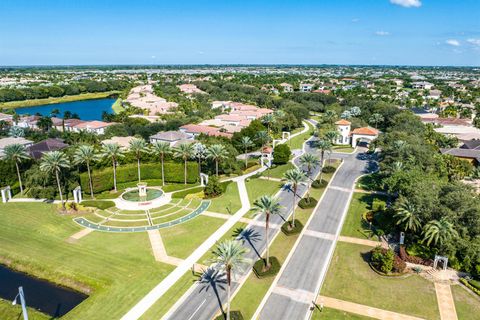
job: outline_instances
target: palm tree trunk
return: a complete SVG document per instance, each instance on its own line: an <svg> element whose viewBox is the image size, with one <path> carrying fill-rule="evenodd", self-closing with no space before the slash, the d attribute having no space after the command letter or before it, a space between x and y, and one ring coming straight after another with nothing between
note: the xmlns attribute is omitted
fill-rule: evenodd
<svg viewBox="0 0 480 320"><path fill-rule="evenodd" d="M269 255L269 220L270 216L269 213L266 213L266 221L265 227L266 251L266 261L265 266L267 270L270 266Z"/></svg>
<svg viewBox="0 0 480 320"><path fill-rule="evenodd" d="M117 192L117 188L116 173L116 162L114 158L112 162L113 164L113 170L114 186L114 191Z"/></svg>
<svg viewBox="0 0 480 320"><path fill-rule="evenodd" d="M245 170L246 170L248 165L248 161L247 148L245 148Z"/></svg>
<svg viewBox="0 0 480 320"><path fill-rule="evenodd" d="M218 178L218 159L215 160L216 166L216 175Z"/></svg>
<svg viewBox="0 0 480 320"><path fill-rule="evenodd" d="M201 159L199 156L198 161L198 168L199 180L201 180Z"/></svg>
<svg viewBox="0 0 480 320"><path fill-rule="evenodd" d="M226 271L227 275L227 305L226 320L230 320L230 308L231 290L231 271L229 267L228 266Z"/></svg>
<svg viewBox="0 0 480 320"><path fill-rule="evenodd" d="M141 178L140 165L140 157L137 157L137 164L138 176L138 180L139 184L141 182Z"/></svg>
<svg viewBox="0 0 480 320"><path fill-rule="evenodd" d="M187 160L185 157L184 162L184 183L186 186L187 182Z"/></svg>
<svg viewBox="0 0 480 320"><path fill-rule="evenodd" d="M59 174L58 176L58 171L55 172L56 176L57 184L59 191L60 199L63 211L64 209L65 211L65 205L63 201L63 196L60 183Z"/></svg>
<svg viewBox="0 0 480 320"><path fill-rule="evenodd" d="M295 225L295 205L296 201L295 200L297 191L297 187L296 185L293 189L293 196L292 213L292 221L291 225L294 229Z"/></svg>
<svg viewBox="0 0 480 320"><path fill-rule="evenodd" d="M162 154L161 159L161 163L162 179L162 186L166 185L165 184L164 173L164 158Z"/></svg>
<svg viewBox="0 0 480 320"><path fill-rule="evenodd" d="M19 182L21 194L23 194L23 186L21 178L19 166L17 161L15 161L16 168Z"/></svg>
<svg viewBox="0 0 480 320"><path fill-rule="evenodd" d="M91 172L89 163L87 161L86 166L87 164L87 169L89 180L89 185L91 198L94 199L93 185L92 180Z"/></svg>

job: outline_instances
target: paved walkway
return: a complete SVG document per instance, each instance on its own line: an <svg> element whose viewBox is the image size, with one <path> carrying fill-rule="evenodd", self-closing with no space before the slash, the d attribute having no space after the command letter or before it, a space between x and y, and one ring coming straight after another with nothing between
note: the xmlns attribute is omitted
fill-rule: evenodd
<svg viewBox="0 0 480 320"><path fill-rule="evenodd" d="M80 239L94 231L93 229L85 228L80 231L69 237L67 241L72 242L74 242Z"/></svg>
<svg viewBox="0 0 480 320"><path fill-rule="evenodd" d="M373 318L384 320L422 320L422 318L415 317L376 308L364 305L323 296L319 296L316 301L316 305L323 305L323 306L356 314Z"/></svg>
<svg viewBox="0 0 480 320"><path fill-rule="evenodd" d="M437 299L438 305L440 312L440 320L458 320L450 285L442 283L435 282L435 288Z"/></svg>
<svg viewBox="0 0 480 320"><path fill-rule="evenodd" d="M366 239L354 238L355 237L340 236L338 240L344 242L352 243L354 244L358 244L362 245L375 247L381 245L379 246L383 246L386 244L384 243L379 241L375 241Z"/></svg>
<svg viewBox="0 0 480 320"><path fill-rule="evenodd" d="M148 234L154 256L156 261L177 266L181 264L183 260L178 258L169 256L167 253L160 234L159 230L147 230Z"/></svg>

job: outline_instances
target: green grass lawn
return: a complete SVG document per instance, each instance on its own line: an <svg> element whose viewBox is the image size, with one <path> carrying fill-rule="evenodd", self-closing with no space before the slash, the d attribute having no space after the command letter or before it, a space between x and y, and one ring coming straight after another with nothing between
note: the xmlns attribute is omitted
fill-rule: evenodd
<svg viewBox="0 0 480 320"><path fill-rule="evenodd" d="M380 199L385 200L385 197L383 196L361 193L354 193L350 205L349 210L344 223L341 233L341 235L365 239L369 239L369 225L362 221L362 215L366 212L370 210L374 199Z"/></svg>
<svg viewBox="0 0 480 320"><path fill-rule="evenodd" d="M415 275L405 278L393 278L383 277L374 272L364 260L364 255L370 251L371 247L341 242L338 242L327 276L321 291L322 295L400 313L430 319L439 319L439 314L434 286L432 282Z"/></svg>
<svg viewBox="0 0 480 320"><path fill-rule="evenodd" d="M169 273L173 270L173 266L155 262L147 233L131 233L119 234L94 232L72 244L65 241L72 235L82 229L72 221L72 216L61 215L55 211L53 205L41 203L10 203L0 205L0 259L14 268L57 283L89 293L90 297L61 319L94 319L119 318Z"/></svg>
<svg viewBox="0 0 480 320"><path fill-rule="evenodd" d="M459 320L473 320L477 319L480 314L480 297L474 295L469 292L465 289L460 286L462 285L452 285L451 288L453 296L455 302L455 306L457 314Z"/></svg>
<svg viewBox="0 0 480 320"><path fill-rule="evenodd" d="M2 320L17 320L23 319L21 313L22 315L22 310L20 304L12 306L12 301L7 301L0 298L0 314ZM47 320L51 319L51 317L36 310L31 308L27 308L28 316L30 320Z"/></svg>
<svg viewBox="0 0 480 320"><path fill-rule="evenodd" d="M266 195L273 195L277 193L283 185L283 183L276 181L267 180L265 179L253 178L246 182L247 193L248 193L250 204L252 205L255 200L261 196Z"/></svg>
<svg viewBox="0 0 480 320"><path fill-rule="evenodd" d="M222 213L227 214L233 214L241 208L241 204L239 192L238 188L238 184L236 182L232 182L228 184L228 185L224 194L216 198L211 199L211 204L207 210L209 211Z"/></svg>
<svg viewBox="0 0 480 320"><path fill-rule="evenodd" d="M287 143L290 147L291 150L297 149L301 149L303 147L303 143L312 135L312 131L314 128L314 126L308 122L306 122L309 128L310 129L306 132L302 134L300 134L294 137L289 141Z"/></svg>
<svg viewBox="0 0 480 320"><path fill-rule="evenodd" d="M318 320L322 319L329 320L366 320L373 319L375 318L366 317L350 313L349 313L339 310L328 308L324 308L321 312L317 309L315 309L311 318L313 320Z"/></svg>
<svg viewBox="0 0 480 320"><path fill-rule="evenodd" d="M112 106L112 110L113 110L115 114L118 114L125 110L125 109L122 104L122 100L121 98L117 98L117 99Z"/></svg>
<svg viewBox="0 0 480 320"><path fill-rule="evenodd" d="M268 169L262 173L262 176L266 177L270 177L275 178L282 179L285 172L291 169L295 168L295 167L292 163L288 162L288 163L283 165L279 165L271 169Z"/></svg>
<svg viewBox="0 0 480 320"><path fill-rule="evenodd" d="M332 149L334 152L347 153L352 153L354 150L355 149L351 147L347 145L348 146L342 145L336 145L332 147Z"/></svg>
<svg viewBox="0 0 480 320"><path fill-rule="evenodd" d="M109 91L107 92L89 93L85 93L77 95L58 97L54 98L34 99L20 101L16 101L4 102L0 103L0 108L11 108L28 107L41 105L62 103L75 101L96 99L100 99L105 98L114 94L118 94L120 91Z"/></svg>

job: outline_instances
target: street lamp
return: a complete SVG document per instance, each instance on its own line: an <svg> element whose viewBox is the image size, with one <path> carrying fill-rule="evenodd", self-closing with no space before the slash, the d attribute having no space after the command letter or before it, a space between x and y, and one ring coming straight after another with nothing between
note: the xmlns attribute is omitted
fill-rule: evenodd
<svg viewBox="0 0 480 320"><path fill-rule="evenodd" d="M23 319L26 320L28 320L28 314L27 312L25 298L22 285L18 289L18 294L17 294L12 302L12 305L16 305L17 303L17 298L20 297L20 299L22 310Z"/></svg>

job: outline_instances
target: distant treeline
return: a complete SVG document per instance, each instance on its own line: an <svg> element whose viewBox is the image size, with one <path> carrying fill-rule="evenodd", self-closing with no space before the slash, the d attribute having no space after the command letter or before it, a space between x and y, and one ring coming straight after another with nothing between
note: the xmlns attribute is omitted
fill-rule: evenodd
<svg viewBox="0 0 480 320"><path fill-rule="evenodd" d="M60 85L53 85L49 86L43 85L39 85L22 88L10 88L0 89L0 102L19 101L33 99L41 99L53 97L61 97L67 95L77 95L83 93L90 93L123 90L129 87L129 82L120 80L99 81L89 80L81 80L75 83Z"/></svg>

